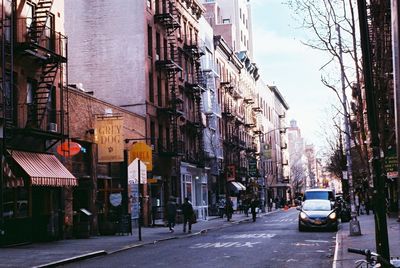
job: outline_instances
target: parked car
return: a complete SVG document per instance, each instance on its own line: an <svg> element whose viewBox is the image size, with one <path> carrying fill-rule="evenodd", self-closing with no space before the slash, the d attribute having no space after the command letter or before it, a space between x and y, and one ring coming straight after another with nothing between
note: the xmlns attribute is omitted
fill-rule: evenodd
<svg viewBox="0 0 400 268"><path fill-rule="evenodd" d="M298 218L298 225L299 231L304 231L307 229L321 229L337 231L338 227L338 215L335 208L334 208L329 200L319 199L309 199L303 202L302 206L296 207L300 212Z"/></svg>

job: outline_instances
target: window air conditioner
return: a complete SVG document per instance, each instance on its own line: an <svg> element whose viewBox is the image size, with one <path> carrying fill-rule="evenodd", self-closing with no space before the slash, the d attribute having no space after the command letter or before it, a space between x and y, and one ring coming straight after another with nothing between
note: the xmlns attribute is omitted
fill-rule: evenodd
<svg viewBox="0 0 400 268"><path fill-rule="evenodd" d="M57 123L49 123L48 126L48 131L53 132L57 132Z"/></svg>

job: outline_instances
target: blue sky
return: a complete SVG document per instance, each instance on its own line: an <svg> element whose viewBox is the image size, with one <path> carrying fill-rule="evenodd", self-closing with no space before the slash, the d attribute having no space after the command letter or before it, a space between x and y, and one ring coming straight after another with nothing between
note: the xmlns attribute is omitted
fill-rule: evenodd
<svg viewBox="0 0 400 268"><path fill-rule="evenodd" d="M322 72L319 70L327 61L326 55L318 51L312 49L302 44L301 41L307 41L307 33L302 29L298 25L291 16L291 12L286 5L282 4L282 0L251 0L253 27L253 40L254 58L261 71L261 78L269 85L276 85L287 102L290 108L288 114L287 123L292 119L297 120L298 124L307 143L313 143L318 146L322 146L325 139L321 134L324 122L329 125L330 118L327 114L327 110L332 110L332 103L336 102L337 98L335 94L323 85L320 79Z"/></svg>

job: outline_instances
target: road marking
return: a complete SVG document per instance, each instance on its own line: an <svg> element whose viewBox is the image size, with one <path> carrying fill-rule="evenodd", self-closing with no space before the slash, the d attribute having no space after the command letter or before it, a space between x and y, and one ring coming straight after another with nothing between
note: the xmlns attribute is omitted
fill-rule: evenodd
<svg viewBox="0 0 400 268"><path fill-rule="evenodd" d="M329 243L329 241L323 240L305 240L306 242L317 243Z"/></svg>
<svg viewBox="0 0 400 268"><path fill-rule="evenodd" d="M237 247L247 247L252 248L255 244L259 244L261 242L243 242L245 243L237 242L226 242L224 243L218 242L214 243L199 243L192 246L190 248L196 249L201 248L218 248Z"/></svg>
<svg viewBox="0 0 400 268"><path fill-rule="evenodd" d="M295 259L289 259L285 262L297 262L297 260Z"/></svg>
<svg viewBox="0 0 400 268"><path fill-rule="evenodd" d="M262 233L260 234L244 234L224 235L220 238L227 239L241 239L258 238L272 238L277 235L275 234Z"/></svg>

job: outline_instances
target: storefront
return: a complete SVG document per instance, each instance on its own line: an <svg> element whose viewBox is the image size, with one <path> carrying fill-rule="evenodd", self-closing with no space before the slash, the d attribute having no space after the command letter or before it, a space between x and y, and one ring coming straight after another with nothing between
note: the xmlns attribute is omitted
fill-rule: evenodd
<svg viewBox="0 0 400 268"><path fill-rule="evenodd" d="M46 241L62 239L64 235L64 218L73 216L67 213L64 208L66 203L71 201L72 196L67 196L71 193L65 189L78 185L77 180L53 154L27 152L21 151L9 150L4 157L3 165L4 177L3 204L4 234L1 238L1 244L12 244L36 241Z"/></svg>
<svg viewBox="0 0 400 268"><path fill-rule="evenodd" d="M198 219L206 219L208 215L208 180L206 172L202 169L190 164L185 162L181 162L180 170L181 178L181 200L184 200L185 197L188 197L191 202L196 213Z"/></svg>

